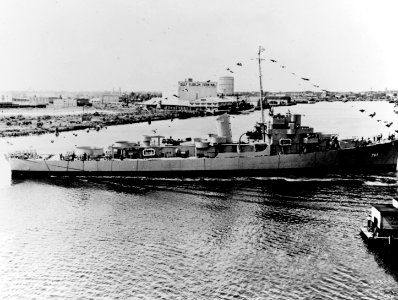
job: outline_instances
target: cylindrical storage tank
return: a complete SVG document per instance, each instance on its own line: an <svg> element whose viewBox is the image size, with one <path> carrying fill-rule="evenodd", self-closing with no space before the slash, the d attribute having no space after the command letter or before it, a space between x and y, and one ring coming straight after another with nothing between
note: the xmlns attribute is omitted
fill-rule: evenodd
<svg viewBox="0 0 398 300"><path fill-rule="evenodd" d="M221 137L225 137L226 139L226 143L231 143L232 141L232 134L230 122L230 117L228 114L225 114L221 115L216 118L217 122L217 126L218 136Z"/></svg>
<svg viewBox="0 0 398 300"><path fill-rule="evenodd" d="M232 95L234 92L234 77L230 76L219 77L218 92L218 93L226 95Z"/></svg>
<svg viewBox="0 0 398 300"><path fill-rule="evenodd" d="M75 154L78 156L82 155L85 153L86 155L95 156L100 156L104 154L104 149L99 147L85 146L78 146L80 147L76 147L76 149Z"/></svg>

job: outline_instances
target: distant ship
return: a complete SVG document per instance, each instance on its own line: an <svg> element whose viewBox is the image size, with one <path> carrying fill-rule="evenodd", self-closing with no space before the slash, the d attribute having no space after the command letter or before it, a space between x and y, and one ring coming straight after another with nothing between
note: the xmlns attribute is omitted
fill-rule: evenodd
<svg viewBox="0 0 398 300"><path fill-rule="evenodd" d="M242 133L238 141L233 142L229 114L224 114L217 117L217 134L210 134L206 139L182 140L167 139L162 136L144 136L143 142L135 143L124 141L115 142L106 150L89 146L77 147L73 153L66 155L51 155L41 156L34 153L15 153L7 156L13 177L24 176L34 177L41 176L114 176L205 177L262 176L308 172L336 173L356 171L396 171L398 155L398 141L392 136L387 140L372 142L368 140L338 140L337 135L323 134L301 124L301 115L297 114L274 115L271 107L269 111L271 117L269 123L264 121L263 97L261 77L261 46L258 53L260 88L261 121L256 124L253 131ZM247 137L246 141L242 141L243 136Z"/></svg>

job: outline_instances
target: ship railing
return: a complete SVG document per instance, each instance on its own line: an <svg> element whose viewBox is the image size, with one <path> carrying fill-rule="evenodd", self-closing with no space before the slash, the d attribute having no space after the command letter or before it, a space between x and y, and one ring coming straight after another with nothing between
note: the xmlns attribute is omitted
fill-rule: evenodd
<svg viewBox="0 0 398 300"><path fill-rule="evenodd" d="M8 158L12 158L27 159L34 159L39 157L39 156L36 151L37 150L33 150L29 149L30 150L25 150L10 152L7 155Z"/></svg>
<svg viewBox="0 0 398 300"><path fill-rule="evenodd" d="M354 142L355 147L362 147L370 145L382 144L389 143L389 142L397 140L395 134L391 134L386 137L384 137L381 135L371 136L366 138L362 137L361 138L355 137L354 137L350 139L345 139L341 141L348 141L346 142L352 141L353 144Z"/></svg>
<svg viewBox="0 0 398 300"><path fill-rule="evenodd" d="M77 155L72 152L68 152L65 154L60 153L59 158L60 160L69 161L95 161L108 160L112 160L115 158L109 153L104 154L100 155L85 155L87 156L81 155Z"/></svg>

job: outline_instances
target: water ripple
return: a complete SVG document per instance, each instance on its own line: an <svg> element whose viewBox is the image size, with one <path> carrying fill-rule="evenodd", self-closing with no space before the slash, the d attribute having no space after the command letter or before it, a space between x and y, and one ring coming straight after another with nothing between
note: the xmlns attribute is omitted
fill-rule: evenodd
<svg viewBox="0 0 398 300"><path fill-rule="evenodd" d="M176 180L115 178L95 179L24 181L15 182L11 188L5 190L0 202L0 291L2 298L18 299L75 298L100 299L341 299L393 299L397 295L398 268L391 255L377 253L367 247L359 237L358 231L371 203L387 203L397 192L392 175L370 177L357 176L333 177L326 180L311 179L303 180L279 178L229 181L212 179L206 180ZM388 182L388 185L369 185L367 182Z"/></svg>

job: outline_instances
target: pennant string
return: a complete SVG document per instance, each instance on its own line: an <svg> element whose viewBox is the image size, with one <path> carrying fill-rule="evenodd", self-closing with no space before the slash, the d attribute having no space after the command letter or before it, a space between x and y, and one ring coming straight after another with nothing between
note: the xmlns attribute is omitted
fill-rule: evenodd
<svg viewBox="0 0 398 300"><path fill-rule="evenodd" d="M299 77L304 81L308 81L310 84L311 80L308 78L304 77ZM318 84L312 83L312 86L319 89L321 87ZM273 63L277 63L278 61L275 59L269 59L269 61ZM282 69L286 69L288 67L284 65L280 65L280 66ZM331 93L328 90L322 89L322 91L326 92L327 93ZM294 72L291 72L291 75L296 76L298 75ZM301 85L300 83L299 85Z"/></svg>
<svg viewBox="0 0 398 300"><path fill-rule="evenodd" d="M308 82L314 87L319 89L327 94L328 94L331 92L325 89L320 89L320 87L319 85L312 82L311 81L309 78L305 77L298 77L302 80ZM236 67L243 67L243 65L241 62L237 62L233 65ZM229 67L225 69L225 70L232 74L236 73ZM274 63L278 63L278 60L272 58L267 60L271 61L270 62ZM279 67L283 69L288 69L286 65L284 65L280 64ZM294 72L289 72L294 76L299 76L298 74ZM264 50L266 49L262 48L261 47L260 52L266 51ZM299 85L301 86L300 82Z"/></svg>

